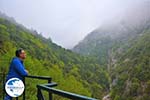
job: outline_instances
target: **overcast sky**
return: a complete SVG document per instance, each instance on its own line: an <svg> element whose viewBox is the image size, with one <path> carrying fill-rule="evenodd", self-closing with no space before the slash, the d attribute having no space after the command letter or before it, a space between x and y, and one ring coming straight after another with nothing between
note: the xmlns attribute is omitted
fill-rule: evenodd
<svg viewBox="0 0 150 100"><path fill-rule="evenodd" d="M118 16L122 13L127 9L141 2L145 1L147 0L0 0L0 11L6 14L11 17L14 17L17 22L24 25L28 28L32 28L43 34L43 36L51 38L53 42L54 42L63 47L67 48L71 48L81 40L90 32L101 25L103 22L107 20Z"/></svg>

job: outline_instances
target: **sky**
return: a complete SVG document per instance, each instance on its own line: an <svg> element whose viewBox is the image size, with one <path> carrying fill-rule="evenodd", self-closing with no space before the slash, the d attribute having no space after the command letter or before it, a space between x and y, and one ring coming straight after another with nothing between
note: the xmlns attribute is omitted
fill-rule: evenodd
<svg viewBox="0 0 150 100"><path fill-rule="evenodd" d="M4 13L10 17L13 17L18 23L23 24L26 28L37 30L37 32L41 33L44 37L49 38L49 36L52 40L52 41L61 46L65 48L71 48L77 44L80 41L88 34L95 29L100 26L106 21L122 15L121 14L126 11L125 10L130 8L139 3L145 1L149 1L147 0L0 0L0 11Z"/></svg>

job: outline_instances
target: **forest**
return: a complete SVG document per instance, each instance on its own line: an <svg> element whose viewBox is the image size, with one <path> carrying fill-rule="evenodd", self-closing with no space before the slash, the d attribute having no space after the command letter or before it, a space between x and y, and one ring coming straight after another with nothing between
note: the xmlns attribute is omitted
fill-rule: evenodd
<svg viewBox="0 0 150 100"><path fill-rule="evenodd" d="M35 31L29 30L22 26L9 20L2 18L0 18L0 73L4 73L7 74L11 60L15 55L15 50L19 48L23 48L27 53L27 58L24 63L25 63L26 68L29 72L29 76L30 75L49 76L52 77L53 81L58 83L59 84L57 88L71 92L76 93L83 95L100 99L106 92L109 86L108 75L104 69L106 69L104 67L100 65L97 59L89 57L85 57L71 51L72 50L65 49L53 43L51 39L47 39L42 36ZM34 100L36 100L36 83L41 84L46 82L44 81L40 81L28 79L26 83L27 85L27 99ZM2 91L2 78L0 78L1 87L0 88L1 93ZM59 97L56 96L57 99L63 100L63 98ZM2 98L2 94L0 94L1 99Z"/></svg>

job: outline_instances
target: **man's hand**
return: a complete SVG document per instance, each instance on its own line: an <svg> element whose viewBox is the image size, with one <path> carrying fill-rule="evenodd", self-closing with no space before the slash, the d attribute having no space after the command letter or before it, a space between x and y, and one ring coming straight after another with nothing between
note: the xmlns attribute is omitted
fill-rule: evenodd
<svg viewBox="0 0 150 100"><path fill-rule="evenodd" d="M27 74L29 74L28 70L25 70Z"/></svg>

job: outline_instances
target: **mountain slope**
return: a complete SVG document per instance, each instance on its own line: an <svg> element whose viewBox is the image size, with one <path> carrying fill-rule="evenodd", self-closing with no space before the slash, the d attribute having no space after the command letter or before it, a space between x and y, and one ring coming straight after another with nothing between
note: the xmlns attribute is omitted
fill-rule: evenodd
<svg viewBox="0 0 150 100"><path fill-rule="evenodd" d="M111 54L112 58L111 59L111 63L110 74L112 82L111 93L113 99L117 98L117 100L126 100L130 99L137 100L149 100L150 98L149 93L150 87L149 89L150 73L149 75L150 67L150 38L150 28L147 30L146 30L138 36L133 39L133 38L127 42L128 45L120 45L118 49L114 48L112 49ZM124 47L126 49L123 49ZM115 62L112 61L115 60ZM122 51L119 50L121 50L122 48ZM125 91L122 91L123 90Z"/></svg>
<svg viewBox="0 0 150 100"><path fill-rule="evenodd" d="M24 48L27 53L27 58L25 61L25 65L31 76L32 75L51 76L55 82L59 84L58 88L61 89L80 94L97 98L102 98L102 97L107 89L107 85L109 85L108 80L107 74L101 67L98 62L94 58L84 57L69 50L67 50L55 44L50 40L52 39L47 39L38 34L34 31L29 30L22 26L20 28L20 25L15 22L15 23L11 22L8 18L0 18L0 74L1 72L6 74L8 72L9 64L11 60L14 55L15 50L18 48ZM47 82L28 79L27 82L27 99L31 100L35 100L36 98L36 84L46 83ZM63 100L63 98L59 97L55 97L59 100ZM0 78L0 82L2 85L2 78ZM0 91L2 91L2 87L1 86ZM2 94L0 94L1 98Z"/></svg>
<svg viewBox="0 0 150 100"><path fill-rule="evenodd" d="M97 57L99 59L100 59L101 64L107 63L107 59L108 55L107 56L108 51L115 42L124 42L129 41L127 40L131 37L135 38L134 37L137 35L143 32L143 30L148 29L150 26L150 6L150 2L147 1L140 5L138 5L133 9L128 11L120 18L112 19L113 21L109 20L111 21L105 23L95 30L87 35L80 43L73 48L73 51L84 55L89 55Z"/></svg>
<svg viewBox="0 0 150 100"><path fill-rule="evenodd" d="M110 84L110 91L109 95L110 95L112 100L149 100L150 98L148 94L149 94L150 86L149 87L150 75L149 73L150 69L150 9L150 2L146 2L125 13L125 16L121 18L116 21L110 21L110 23L105 24L99 28L92 32L87 35L79 44L74 47L73 51L83 55L91 56L97 58L98 61L99 59L100 64L103 65L105 70L109 76L108 76L111 81Z"/></svg>

